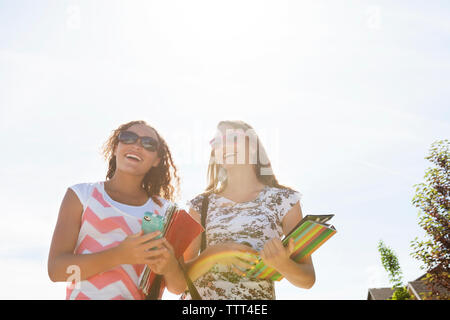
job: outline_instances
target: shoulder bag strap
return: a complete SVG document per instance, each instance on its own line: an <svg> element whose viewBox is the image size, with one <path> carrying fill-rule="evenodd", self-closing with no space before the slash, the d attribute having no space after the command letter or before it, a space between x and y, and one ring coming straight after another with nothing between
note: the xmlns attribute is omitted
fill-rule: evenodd
<svg viewBox="0 0 450 320"><path fill-rule="evenodd" d="M196 288L188 274L186 269L185 266L183 257L182 255L178 261L179 265L182 270L188 289L191 296L192 300L202 300L202 299Z"/></svg>
<svg viewBox="0 0 450 320"><path fill-rule="evenodd" d="M209 202L209 194L205 194L202 202L201 213L201 224L202 226L205 230L202 234L201 240L201 244L200 253L204 251L206 247L206 220L207 213Z"/></svg>
<svg viewBox="0 0 450 320"><path fill-rule="evenodd" d="M185 267L184 262L183 255L178 261L181 269L182 269L184 277L186 281L190 295L193 300L202 300L202 299L195 286L189 276ZM201 225L205 228L206 219L206 215L209 203L209 196L210 195L206 194L205 195L202 202L201 213ZM201 245L200 252L202 252L206 247L206 234L205 236L206 231L205 230L202 234L201 241Z"/></svg>

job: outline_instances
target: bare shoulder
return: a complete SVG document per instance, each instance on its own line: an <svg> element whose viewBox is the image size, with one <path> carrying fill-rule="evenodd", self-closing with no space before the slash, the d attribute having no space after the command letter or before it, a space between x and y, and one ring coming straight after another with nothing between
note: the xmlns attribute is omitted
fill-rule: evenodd
<svg viewBox="0 0 450 320"><path fill-rule="evenodd" d="M65 212L63 213L70 214L81 215L81 214L83 210L83 206L80 200L77 195L71 188L67 188L66 192L61 204L60 213Z"/></svg>
<svg viewBox="0 0 450 320"><path fill-rule="evenodd" d="M69 188L68 188L62 201L60 208L56 225L54 231L49 254L49 264L52 260L52 259L60 254L73 252L76 244L81 225L81 218L83 211L83 206L75 192Z"/></svg>

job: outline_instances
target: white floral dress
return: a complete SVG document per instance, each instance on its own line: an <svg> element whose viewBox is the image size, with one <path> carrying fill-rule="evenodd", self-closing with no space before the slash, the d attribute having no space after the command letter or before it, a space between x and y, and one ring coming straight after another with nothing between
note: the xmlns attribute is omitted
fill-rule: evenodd
<svg viewBox="0 0 450 320"><path fill-rule="evenodd" d="M206 236L207 246L228 242L235 242L248 245L259 252L268 240L277 237L283 237L282 220L288 211L300 200L302 195L295 190L266 186L260 193L256 199L248 202L238 203L213 193L210 197L206 221ZM242 300L259 299L275 299L274 281L243 277L233 272L230 267L217 263L212 269L193 282L204 300L229 300L238 299ZM186 203L200 214L203 195L199 195ZM191 299L189 293L183 295L181 299Z"/></svg>

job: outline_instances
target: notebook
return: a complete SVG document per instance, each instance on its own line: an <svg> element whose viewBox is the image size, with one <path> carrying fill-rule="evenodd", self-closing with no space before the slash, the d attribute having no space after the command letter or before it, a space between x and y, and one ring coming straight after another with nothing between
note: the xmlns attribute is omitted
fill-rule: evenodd
<svg viewBox="0 0 450 320"><path fill-rule="evenodd" d="M334 215L307 215L294 227L290 233L285 236L282 240L283 245L287 246L289 239L294 238L294 250L290 258L297 262L298 262L303 258L310 255L327 241L331 237L337 232L334 226L325 223L330 220ZM283 276L276 270L264 264L260 256L255 267L246 273L246 277L279 281L283 279Z"/></svg>

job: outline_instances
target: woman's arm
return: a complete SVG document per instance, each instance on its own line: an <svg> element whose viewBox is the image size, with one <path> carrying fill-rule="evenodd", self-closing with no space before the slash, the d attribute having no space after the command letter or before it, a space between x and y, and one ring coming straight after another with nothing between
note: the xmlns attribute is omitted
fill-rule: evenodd
<svg viewBox="0 0 450 320"><path fill-rule="evenodd" d="M237 243L225 243L218 245L209 246L200 254L198 254L201 246L201 235L199 235L191 244L184 253L184 258L187 272L192 281L194 281L207 272L216 264L219 263L232 266L234 271L240 273L240 271L234 266L237 266L243 269L248 269L253 266L253 265L242 260L252 261L256 259L257 252L248 246ZM200 215L197 211L190 209L189 213L196 221L200 223Z"/></svg>
<svg viewBox="0 0 450 320"><path fill-rule="evenodd" d="M48 259L48 273L51 280L55 282L60 281L67 281L68 276L67 269L70 266L77 266L80 270L80 280L85 280L91 276L114 267L117 265L113 249L87 255L75 255L74 251L77 241L81 225L81 216L83 211L83 207L75 193L69 188L66 193L61 205L56 226L54 230L53 236Z"/></svg>
<svg viewBox="0 0 450 320"><path fill-rule="evenodd" d="M257 260L257 252L248 246L237 243L230 242L209 246L199 255L186 263L186 266L188 270L188 274L192 281L194 281L202 275L210 270L217 263L230 266L234 272L239 274L243 273L238 268L238 267L245 270L250 269Z"/></svg>
<svg viewBox="0 0 450 320"><path fill-rule="evenodd" d="M265 244L264 249L260 252L261 256L266 264L280 272L289 282L298 287L309 289L315 284L315 273L311 257L310 255L300 260L298 263L291 259L290 256L293 251L293 240L292 238L287 248L284 247L280 239L272 239ZM297 224L302 218L301 208L299 202L297 202L284 217L282 223L283 231L286 236Z"/></svg>
<svg viewBox="0 0 450 320"><path fill-rule="evenodd" d="M55 282L62 281L67 281L70 274L67 273L69 266L76 266L80 269L79 279L84 280L94 275L111 269L123 263L138 264L143 264L148 263L156 256L161 254L166 249L162 249L163 239L154 240L145 244L143 243L154 238L158 235L155 233L145 235L141 232L137 234L127 237L119 246L96 253L88 254L74 254L74 250L77 242L81 224L81 218L83 207L75 193L69 188L66 193L61 205L56 226L54 231L48 259L48 273L51 280ZM145 250L156 246L160 249L145 252Z"/></svg>

